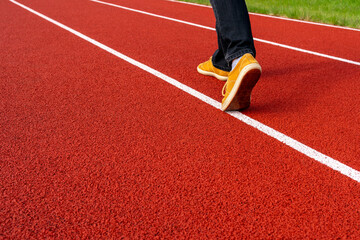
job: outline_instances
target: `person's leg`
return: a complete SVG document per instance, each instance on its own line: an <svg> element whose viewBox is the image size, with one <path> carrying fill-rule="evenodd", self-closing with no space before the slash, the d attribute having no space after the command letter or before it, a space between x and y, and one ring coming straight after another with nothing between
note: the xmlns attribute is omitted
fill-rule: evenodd
<svg viewBox="0 0 360 240"><path fill-rule="evenodd" d="M215 52L212 58L212 63L215 67L229 72L228 77L223 89L223 96L221 107L222 111L235 110L241 110L250 106L251 94L252 90L259 79L262 71L261 67L254 57L256 55L247 7L244 0L210 0L211 4L213 8L216 20L216 28L218 39L218 48Z"/></svg>
<svg viewBox="0 0 360 240"><path fill-rule="evenodd" d="M216 28L218 39L218 48L209 61L203 63L198 66L198 72L205 75L214 76L221 80L218 73L221 71L224 73L222 77L227 79L223 89L223 97L221 105L221 110L225 111L232 110L241 110L250 106L251 94L252 90L259 79L262 71L261 67L254 57L256 53L253 40L248 12L246 7L245 0L210 0L216 17Z"/></svg>
<svg viewBox="0 0 360 240"><path fill-rule="evenodd" d="M216 24L216 28L218 43L218 48L214 53L212 56L212 62L215 67L224 71L225 71L229 72L231 69L228 62L225 60L225 56L224 52L226 52L226 49L223 48L223 44L224 40L221 36L221 33L220 33L218 24Z"/></svg>
<svg viewBox="0 0 360 240"><path fill-rule="evenodd" d="M213 55L212 62L215 67L225 71L231 71L231 62L247 53L251 54L255 57L256 53L253 40L248 12L246 5L244 0L210 0L216 19L216 28L218 39L218 48Z"/></svg>

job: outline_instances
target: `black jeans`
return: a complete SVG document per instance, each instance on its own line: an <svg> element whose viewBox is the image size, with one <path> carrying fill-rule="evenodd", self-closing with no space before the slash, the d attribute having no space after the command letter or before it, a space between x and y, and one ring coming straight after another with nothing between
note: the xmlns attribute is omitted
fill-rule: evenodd
<svg viewBox="0 0 360 240"><path fill-rule="evenodd" d="M218 40L218 48L213 55L212 60L214 66L222 70L227 71L231 71L231 61L247 53L251 54L255 57L256 53L251 29L248 11L246 5L245 0L210 0L216 19L216 29Z"/></svg>

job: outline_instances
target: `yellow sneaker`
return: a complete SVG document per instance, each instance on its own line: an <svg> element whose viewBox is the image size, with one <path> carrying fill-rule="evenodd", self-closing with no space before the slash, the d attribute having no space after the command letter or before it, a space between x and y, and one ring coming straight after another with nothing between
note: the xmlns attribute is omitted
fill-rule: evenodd
<svg viewBox="0 0 360 240"><path fill-rule="evenodd" d="M225 81L227 80L229 72L221 70L213 66L212 61L212 57L209 57L211 58L207 61L198 65L197 70L200 74L206 75L208 76L212 76L218 79L218 80Z"/></svg>
<svg viewBox="0 0 360 240"><path fill-rule="evenodd" d="M223 88L223 94L224 98L222 100L221 110L225 111L232 110L239 110L244 109L250 106L250 101L252 89L253 89L260 77L262 71L261 67L254 57L250 54L244 54L240 60L233 70L229 74L228 79Z"/></svg>

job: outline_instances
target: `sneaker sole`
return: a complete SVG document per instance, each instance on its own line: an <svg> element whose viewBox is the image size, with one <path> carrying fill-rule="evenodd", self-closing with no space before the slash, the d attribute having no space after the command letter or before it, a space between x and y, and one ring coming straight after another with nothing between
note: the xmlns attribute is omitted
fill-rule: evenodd
<svg viewBox="0 0 360 240"><path fill-rule="evenodd" d="M198 67L197 66L197 71L201 74L203 75L210 76L217 78L219 80L223 81L227 81L228 77L225 77L217 74L213 72L205 71L201 69Z"/></svg>
<svg viewBox="0 0 360 240"><path fill-rule="evenodd" d="M221 106L221 111L228 111L247 109L250 105L251 94L252 90L258 81L260 77L262 71L260 65L256 63L252 63L243 68L238 77L229 95Z"/></svg>

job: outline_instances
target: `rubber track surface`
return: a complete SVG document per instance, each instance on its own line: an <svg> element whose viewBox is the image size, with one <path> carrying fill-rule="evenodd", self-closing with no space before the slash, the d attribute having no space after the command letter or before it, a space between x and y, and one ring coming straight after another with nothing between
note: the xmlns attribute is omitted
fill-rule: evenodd
<svg viewBox="0 0 360 240"><path fill-rule="evenodd" d="M1 1L0 6L1 49L0 72L0 236L5 239L84 238L107 239L200 238L356 238L360 233L360 184L332 170L180 90L7 1ZM265 71L253 94L252 106L245 114L297 140L360 171L359 96L360 67L256 42L259 61ZM197 64L207 59L216 47L216 32L139 14L84 0L65 1L23 0L22 3L36 10L219 101L222 84L215 79L199 75L196 71ZM359 62L360 33L252 16L252 23L255 37L261 38L353 60ZM210 9L157 0L113 1L117 4L214 27L214 20Z"/></svg>

